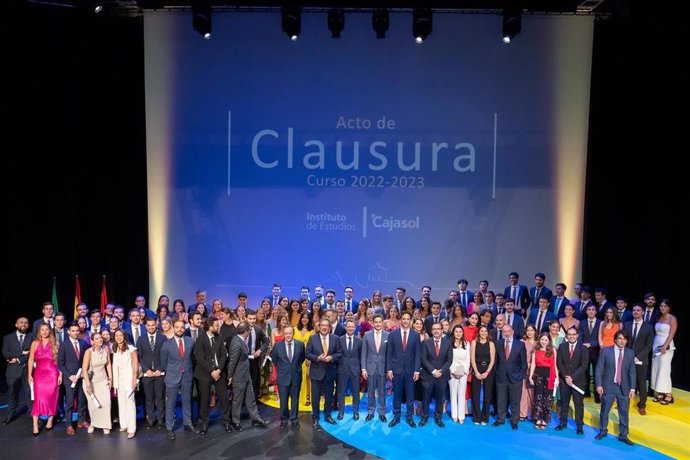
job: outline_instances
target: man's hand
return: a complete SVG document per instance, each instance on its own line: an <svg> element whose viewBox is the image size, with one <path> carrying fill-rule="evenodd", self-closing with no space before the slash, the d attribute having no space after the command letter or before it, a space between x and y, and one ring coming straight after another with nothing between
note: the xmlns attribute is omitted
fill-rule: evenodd
<svg viewBox="0 0 690 460"><path fill-rule="evenodd" d="M387 371L386 375L387 379L392 381L393 379L393 372L391 371Z"/></svg>
<svg viewBox="0 0 690 460"><path fill-rule="evenodd" d="M571 376L566 376L565 379L565 381L568 386L572 386L573 384L573 380Z"/></svg>
<svg viewBox="0 0 690 460"><path fill-rule="evenodd" d="M413 375L413 381L417 381L419 379L420 373L418 372L414 372Z"/></svg>
<svg viewBox="0 0 690 460"><path fill-rule="evenodd" d="M602 396L604 391L603 392L603 387L601 386L597 386L596 389L597 394L600 396Z"/></svg>
<svg viewBox="0 0 690 460"><path fill-rule="evenodd" d="M72 383L76 383L78 379L76 375L72 375L68 378Z"/></svg>
<svg viewBox="0 0 690 460"><path fill-rule="evenodd" d="M362 377L366 380L368 380L368 374L366 370L364 369L362 369L361 372Z"/></svg>

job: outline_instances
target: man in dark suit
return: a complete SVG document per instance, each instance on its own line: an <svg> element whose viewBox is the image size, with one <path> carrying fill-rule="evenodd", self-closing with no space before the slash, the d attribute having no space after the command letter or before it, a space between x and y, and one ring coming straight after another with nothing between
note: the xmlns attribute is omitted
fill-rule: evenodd
<svg viewBox="0 0 690 460"><path fill-rule="evenodd" d="M549 310L556 315L559 319L565 316L564 309L565 305L569 305L570 301L565 295L567 287L564 283L557 283L555 286L555 294L551 297Z"/></svg>
<svg viewBox="0 0 690 460"><path fill-rule="evenodd" d="M589 361L585 371L586 378L585 397L591 397L590 386L596 367L600 349L599 347L598 334L601 322L596 317L597 310L595 305L590 303L587 308L585 318L580 321L579 330L580 343L588 350L588 355ZM596 392L594 396L595 402L600 403L599 395ZM590 365L592 369L590 370Z"/></svg>
<svg viewBox="0 0 690 460"><path fill-rule="evenodd" d="M469 283L467 279L462 278L457 281L458 291L458 298L457 300L464 308L466 310L469 303L472 302L474 294L473 292L467 289Z"/></svg>
<svg viewBox="0 0 690 460"><path fill-rule="evenodd" d="M57 312L54 316L54 326L53 330L57 341L61 344L68 338L67 328L65 327L66 323L66 319L65 314L61 312Z"/></svg>
<svg viewBox="0 0 690 460"><path fill-rule="evenodd" d="M424 326L425 330L429 336L431 336L432 330L432 325L440 322L442 318L441 311L441 302L434 301L431 305L431 314L425 318L424 322Z"/></svg>
<svg viewBox="0 0 690 460"><path fill-rule="evenodd" d="M356 314L358 310L358 302L353 298L354 294L354 290L352 286L346 286L344 289L344 298L345 296L344 305L344 310L346 313L350 311L354 314Z"/></svg>
<svg viewBox="0 0 690 460"><path fill-rule="evenodd" d="M380 315L374 315L373 320L374 330L366 332L363 339L361 358L361 369L362 375L367 381L367 414L366 421L373 419L377 398L378 402L379 417L382 423L388 422L385 415L386 409L386 396L385 392L386 372L386 355L389 336L389 333L383 329L383 317Z"/></svg>
<svg viewBox="0 0 690 460"><path fill-rule="evenodd" d="M195 342L189 337L185 336L185 323L178 319L174 324L174 337L164 342L161 348L161 371L165 373L164 381L166 386L166 426L168 433L168 439L175 440L174 426L175 422L175 411L177 395L181 393L184 430L193 433L191 403L193 376L193 361Z"/></svg>
<svg viewBox="0 0 690 460"><path fill-rule="evenodd" d="M343 325L338 321L337 317L337 313L335 309L331 310L327 310L325 314L326 319L329 321L330 329L331 333L338 337L342 337L345 333L345 329Z"/></svg>
<svg viewBox="0 0 690 460"><path fill-rule="evenodd" d="M289 419L294 429L300 428L298 416L299 406L299 397L302 381L302 365L305 360L305 346L300 340L294 340L294 328L290 325L283 328L284 340L275 344L271 352L271 359L272 363L277 369L277 375L276 380L279 390L280 404L281 430L286 430Z"/></svg>
<svg viewBox="0 0 690 460"><path fill-rule="evenodd" d="M309 368L309 376L311 380L312 400L312 422L314 429L321 430L319 422L320 414L319 402L321 395L325 394L324 415L324 420L331 424L337 424L331 416L333 405L334 382L336 377L336 365L342 357L338 336L330 333L331 326L328 319L319 320L319 333L311 336L307 342L306 351L306 359L311 361Z"/></svg>
<svg viewBox="0 0 690 460"><path fill-rule="evenodd" d="M348 320L345 325L346 334L339 338L342 355L337 367L337 371L338 381L337 385L339 414L338 412L337 420L342 420L344 416L345 398L345 394L349 386L351 390L352 394L353 418L355 421L359 419L360 385L360 370L362 346L362 339L355 335L356 323L352 320Z"/></svg>
<svg viewBox="0 0 690 460"><path fill-rule="evenodd" d="M581 321L587 318L587 309L589 305L593 305L591 298L591 289L587 286L582 286L580 293L580 299L572 303L575 309L574 314L575 318ZM595 304L595 310L598 314L598 308Z"/></svg>
<svg viewBox="0 0 690 460"><path fill-rule="evenodd" d="M68 328L68 337L58 351L58 366L63 376L63 386L65 393L65 417L68 423L67 430L67 435L74 435L75 431L72 425L72 413L74 405L74 399L77 398L78 418L78 422L79 426L88 427L86 421L87 403L86 396L82 390L82 377L78 374L82 368L83 360L86 349L90 347L86 341L78 338L80 329L77 323L73 321Z"/></svg>
<svg viewBox="0 0 690 460"><path fill-rule="evenodd" d="M414 386L420 376L421 368L421 344L419 334L410 328L412 314L408 311L404 311L401 316L401 327L395 330L389 334L386 356L387 378L393 381L393 420L388 424L391 428L400 422L401 414L401 404L404 396L407 409L406 414L407 424L414 429L416 425L413 419Z"/></svg>
<svg viewBox="0 0 690 460"><path fill-rule="evenodd" d="M421 366L421 375L423 390L422 418L419 424L420 427L426 425L429 417L429 404L433 395L435 403L435 422L439 427L444 428L444 424L442 420L446 391L450 377L450 373L449 369L452 362L453 354L451 340L442 340L443 332L441 323L437 323L432 326L432 337L424 341L421 345L421 354L420 358Z"/></svg>
<svg viewBox="0 0 690 460"><path fill-rule="evenodd" d="M8 400L8 413L2 424L6 425L12 422L15 417L19 403L20 392L23 392L30 413L31 412L27 374L27 364L30 352L31 344L34 338L32 333L28 332L29 324L29 320L24 317L19 317L15 323L16 331L6 335L3 339L2 354L7 364L5 375L7 388Z"/></svg>
<svg viewBox="0 0 690 460"><path fill-rule="evenodd" d="M219 335L229 355L229 348L231 341L232 337L236 336L236 327L233 322L232 313L231 308L224 308L218 315L220 320L222 318L223 323L220 327L219 331Z"/></svg>
<svg viewBox="0 0 690 460"><path fill-rule="evenodd" d="M245 404L252 421L252 426L265 428L268 423L261 419L257 408L256 399L249 369L249 333L250 326L245 322L239 324L236 328L237 335L232 340L230 346L230 353L228 361L228 383L232 384L233 389L232 412L232 427L238 431L242 431L240 423L240 418L242 405Z"/></svg>
<svg viewBox="0 0 690 460"><path fill-rule="evenodd" d="M157 323L155 319L149 318L146 321L146 334L140 337L136 346L139 360L143 373L143 377L141 381L143 387L145 398L147 425L147 429L153 428L157 425L161 430L165 425L165 387L164 378L161 373L161 349L164 343L167 339L162 333L157 330Z"/></svg>
<svg viewBox="0 0 690 460"><path fill-rule="evenodd" d="M529 293L528 288L524 285L519 284L519 274L516 272L510 272L509 277L510 285L504 288L504 298L507 299L512 298L515 302L515 309L516 313L520 314L524 317L526 317L528 313L528 309L531 303L531 299Z"/></svg>
<svg viewBox="0 0 690 460"><path fill-rule="evenodd" d="M632 321L633 319L632 311L628 307L628 302L626 297L622 296L618 296L616 299L616 309L615 311L617 315L618 319L620 323L624 324L629 321Z"/></svg>
<svg viewBox="0 0 690 460"><path fill-rule="evenodd" d="M256 326L256 312L252 310L248 310L246 316L249 329L248 343L249 347L249 369L255 397L255 402L258 403L260 395L260 387L261 365L263 358L268 351L269 339L261 327Z"/></svg>
<svg viewBox="0 0 690 460"><path fill-rule="evenodd" d="M598 319L603 320L605 315L606 309L611 308L615 310L615 305L606 299L607 293L606 289L602 288L597 288L594 290L595 302L598 307L598 311L597 315Z"/></svg>
<svg viewBox="0 0 690 460"><path fill-rule="evenodd" d="M128 343L135 345L138 341L140 337L145 333L145 329L142 325L142 317L140 311L136 306L129 311L129 320L123 324L123 330L127 336Z"/></svg>
<svg viewBox="0 0 690 460"><path fill-rule="evenodd" d="M637 303L633 305L632 314L633 319L625 323L624 328L630 338L630 347L634 353L634 359L636 375L635 385L639 393L638 412L642 415L646 415L646 404L648 393L646 378L649 367L649 356L652 349L655 332L653 326L649 323L644 321L644 310L642 304Z"/></svg>
<svg viewBox="0 0 690 460"><path fill-rule="evenodd" d="M32 329L32 335L37 338L38 330L43 323L48 323L53 330L54 325L54 307L52 302L44 302L42 309L42 316L39 320L34 321Z"/></svg>
<svg viewBox="0 0 690 460"><path fill-rule="evenodd" d="M226 432L232 431L227 396L226 397L227 379L226 367L228 356L222 340L216 333L217 327L215 318L211 317L206 319L203 325L204 333L200 335L195 344L194 353L195 361L194 376L198 383L199 397L199 407L200 421L199 434L204 435L208 432L209 418L209 401L212 387L214 387L219 400L224 424L224 428Z"/></svg>
<svg viewBox="0 0 690 460"><path fill-rule="evenodd" d="M201 304L204 306L206 312L210 312L207 305L207 294L205 290L201 289L196 291L195 296L195 301L190 303L188 307L188 313L193 313L191 312L197 311L198 305Z"/></svg>
<svg viewBox="0 0 690 460"><path fill-rule="evenodd" d="M645 308L643 314L644 321L654 325L657 321L660 314L658 306L656 304L656 298L654 293L650 292L645 294L644 299Z"/></svg>
<svg viewBox="0 0 690 460"><path fill-rule="evenodd" d="M557 321L557 317L549 310L549 299L543 295L539 300L539 308L532 310L527 321L528 324L534 324L538 336L542 332L548 332L550 322Z"/></svg>
<svg viewBox="0 0 690 460"><path fill-rule="evenodd" d="M529 291L531 300L531 305L532 309L538 308L538 301L542 295L546 296L550 302L553 295L552 290L545 285L545 277L544 273L535 273L535 286L531 287Z"/></svg>
<svg viewBox="0 0 690 460"><path fill-rule="evenodd" d="M493 426L505 424L506 408L509 402L511 411L510 420L512 429L517 430L519 418L519 410L523 381L527 368L526 350L523 342L515 337L511 327L506 324L503 328L503 339L496 343L496 356L497 362L496 377L497 395L498 401L497 405L498 417Z"/></svg>
<svg viewBox="0 0 690 460"><path fill-rule="evenodd" d="M515 337L521 338L524 332L525 326L525 322L524 318L520 315L514 312L515 306L513 299L508 299L505 303L505 309L504 313L505 319L505 324L510 325L513 329Z"/></svg>
<svg viewBox="0 0 690 460"><path fill-rule="evenodd" d="M614 346L604 348L597 363L595 376L596 390L602 400L600 416L600 424L601 430L594 440L599 440L606 437L609 415L615 399L617 403L619 420L619 441L629 445L634 445L628 438L629 405L630 399L634 398L635 392L635 382L636 378L635 371L634 352L626 346L628 342L628 335L626 331L620 330L614 335L615 342Z"/></svg>
<svg viewBox="0 0 690 460"><path fill-rule="evenodd" d="M583 435L583 421L584 411L583 394L576 390L574 385L583 390L587 384L585 372L589 362L588 352L587 349L578 343L578 332L576 328L572 327L566 332L566 341L562 342L557 351L557 369L560 380L560 394L561 398L560 417L560 422L555 431L561 431L566 428L568 416L570 399L572 397L574 403L575 413L575 418L578 435Z"/></svg>

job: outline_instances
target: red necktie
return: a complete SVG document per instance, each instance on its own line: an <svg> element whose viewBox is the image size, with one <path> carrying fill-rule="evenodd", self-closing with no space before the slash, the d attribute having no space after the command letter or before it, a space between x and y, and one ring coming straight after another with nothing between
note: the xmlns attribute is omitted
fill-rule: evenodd
<svg viewBox="0 0 690 460"><path fill-rule="evenodd" d="M183 360L185 355L184 350L183 343L182 339L179 339L178 342L178 348L181 359L182 358Z"/></svg>
<svg viewBox="0 0 690 460"><path fill-rule="evenodd" d="M80 357L79 347L78 346L78 342L73 342L74 346L75 353L77 357L78 361Z"/></svg>
<svg viewBox="0 0 690 460"><path fill-rule="evenodd" d="M570 347L570 359L572 360L574 352L574 345L571 344Z"/></svg>
<svg viewBox="0 0 690 460"><path fill-rule="evenodd" d="M439 345L439 341L437 340L435 340L435 352L437 357L438 357L440 352Z"/></svg>
<svg viewBox="0 0 690 460"><path fill-rule="evenodd" d="M505 357L507 361L509 359L510 351L510 343L509 341L505 341Z"/></svg>
<svg viewBox="0 0 690 460"><path fill-rule="evenodd" d="M403 337L402 344L403 352L405 351L407 343L407 331L403 331Z"/></svg>
<svg viewBox="0 0 690 460"><path fill-rule="evenodd" d="M623 351L621 348L618 352L618 357L616 369L616 384L621 385L622 381L622 375L621 377L622 372L623 356Z"/></svg>

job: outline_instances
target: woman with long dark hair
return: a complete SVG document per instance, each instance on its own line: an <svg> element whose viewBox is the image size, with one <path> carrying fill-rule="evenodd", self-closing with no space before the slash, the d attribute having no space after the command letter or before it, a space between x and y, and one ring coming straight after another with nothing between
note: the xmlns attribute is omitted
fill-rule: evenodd
<svg viewBox="0 0 690 460"><path fill-rule="evenodd" d="M535 429L545 429L550 420L554 389L558 386L558 381L556 369L556 351L552 343L549 333L543 332L540 336L533 352L530 367L529 382L534 388L534 400L532 413Z"/></svg>

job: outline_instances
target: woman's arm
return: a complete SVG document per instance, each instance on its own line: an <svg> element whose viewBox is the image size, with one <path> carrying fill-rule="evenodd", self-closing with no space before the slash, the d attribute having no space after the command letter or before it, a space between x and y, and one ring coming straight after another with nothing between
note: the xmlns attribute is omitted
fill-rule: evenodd
<svg viewBox="0 0 690 460"><path fill-rule="evenodd" d="M494 367L496 358L496 352L495 345L493 342L489 342L490 352L490 364L485 373L488 375Z"/></svg>
<svg viewBox="0 0 690 460"><path fill-rule="evenodd" d="M138 354L136 350L133 350L130 355L131 356L132 370L132 388L135 388L137 386L138 374L139 365L138 360Z"/></svg>
<svg viewBox="0 0 690 460"><path fill-rule="evenodd" d="M34 340L31 344L27 370L28 380L29 385L33 385L33 375L35 356L35 351L37 347L38 340Z"/></svg>
<svg viewBox="0 0 690 460"><path fill-rule="evenodd" d="M92 395L91 388L91 384L90 377L88 371L90 363L92 350L89 347L84 353L84 358L82 368L82 372L83 384L84 390L87 395Z"/></svg>

